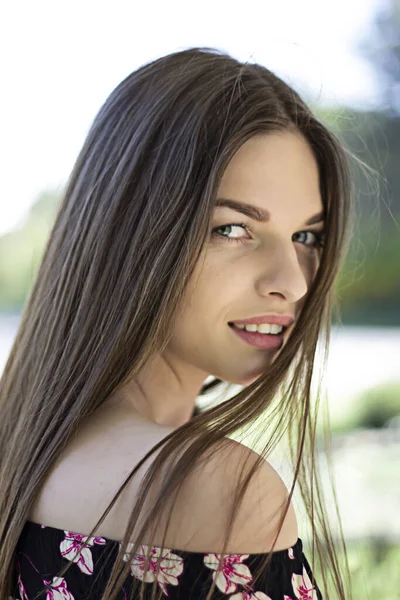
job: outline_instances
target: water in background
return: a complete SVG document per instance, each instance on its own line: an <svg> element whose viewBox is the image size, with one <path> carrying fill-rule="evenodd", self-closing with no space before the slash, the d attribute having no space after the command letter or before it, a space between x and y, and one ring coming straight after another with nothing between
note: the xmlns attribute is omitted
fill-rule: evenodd
<svg viewBox="0 0 400 600"><path fill-rule="evenodd" d="M350 397L377 384L392 380L400 380L400 328L343 327L332 327L332 331L329 358L325 382L329 388L330 397L340 400L345 405ZM0 315L0 373L2 372L18 327L20 316ZM342 406L338 405L336 409L341 410Z"/></svg>
<svg viewBox="0 0 400 600"><path fill-rule="evenodd" d="M336 447L332 454L337 495L346 538L381 537L400 542L400 489L399 482L400 446L399 435L389 442L377 432L367 431L348 438L345 442ZM331 342L326 375L324 379L329 391L329 408L332 422L339 415L348 409L352 399L362 391L389 380L400 382L400 328L341 327L332 329ZM0 316L0 375L3 370L19 323L19 316ZM271 460L289 488L291 483L291 474L283 457L276 457L276 461ZM329 499L328 473L321 459L321 476ZM293 497L296 509L301 509L299 497L296 491ZM310 533L304 530L301 517L301 538L307 540ZM331 529L335 531L335 518ZM334 514L332 498L332 516Z"/></svg>

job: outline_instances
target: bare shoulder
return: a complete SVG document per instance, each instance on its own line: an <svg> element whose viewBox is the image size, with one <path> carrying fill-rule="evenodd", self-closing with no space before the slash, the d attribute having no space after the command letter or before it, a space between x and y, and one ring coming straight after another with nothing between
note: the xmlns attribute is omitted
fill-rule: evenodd
<svg viewBox="0 0 400 600"><path fill-rule="evenodd" d="M145 426L140 422L114 417L105 426L104 419L93 419L90 425L82 430L49 474L30 513L30 520L62 529L67 529L87 535L108 506L122 482L140 460L173 430L168 428ZM173 506L170 523L164 543L166 547L198 552L221 552L229 510L241 473L241 468L248 471L258 458L258 454L234 440L225 439L217 451L197 465L184 480ZM231 553L250 553L265 552L271 549L283 509L288 497L288 492L281 478L268 462L263 461L262 466L252 479L242 502L227 551ZM98 529L96 535L115 540L122 539L144 475L159 452L158 448L139 469ZM291 547L297 539L297 520L291 504L274 550ZM146 515L153 505L165 473L174 468L177 461L173 458L157 476L143 506ZM169 513L167 508L159 513L159 528L152 541L155 546L161 545Z"/></svg>
<svg viewBox="0 0 400 600"><path fill-rule="evenodd" d="M171 528L174 533L174 539L170 539L171 547L201 552L222 552L222 546L230 508L238 485L259 459L259 455L249 448L231 439L226 439L220 449L199 467L194 469L183 485L173 512ZM227 549L227 553L263 553L271 550L288 497L289 493L282 479L270 463L262 459L261 466L251 479L238 512ZM298 538L297 518L291 501L291 503L273 551L289 548L294 545Z"/></svg>

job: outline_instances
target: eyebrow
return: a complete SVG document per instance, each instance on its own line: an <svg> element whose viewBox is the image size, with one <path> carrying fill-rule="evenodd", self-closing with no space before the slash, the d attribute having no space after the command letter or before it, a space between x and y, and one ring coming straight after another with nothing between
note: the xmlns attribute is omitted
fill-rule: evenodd
<svg viewBox="0 0 400 600"><path fill-rule="evenodd" d="M259 222L269 222L271 218L270 212L264 209L239 201L227 198L218 198L216 201L215 207L226 207L241 213ZM324 221L324 212L320 212L309 219L305 222L305 225L313 225Z"/></svg>

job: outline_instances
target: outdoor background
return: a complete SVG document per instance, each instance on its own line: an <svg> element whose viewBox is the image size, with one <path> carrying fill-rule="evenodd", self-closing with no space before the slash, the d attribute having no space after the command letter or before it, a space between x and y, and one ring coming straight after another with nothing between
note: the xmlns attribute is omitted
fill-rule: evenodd
<svg viewBox="0 0 400 600"><path fill-rule="evenodd" d="M360 168L356 173L358 216L357 231L338 288L341 301L341 323L334 324L325 384L333 434L332 452L337 493L350 560L354 599L400 600L400 174L400 0L285 1L260 0L238 4L206 0L196 5L178 0L155 3L74 1L59 3L38 0L33 3L15 1L2 8L0 44L2 67L2 93L0 99L0 154L2 170L0 181L0 374L6 361L18 326L20 312L32 284L65 182L97 111L118 83L144 62L189 46L211 46L227 51L239 59L260 62L293 86L305 98L316 114L334 130L357 156L377 171L375 178L366 177ZM290 483L283 452L276 456L274 466ZM308 554L309 533L299 517L299 533ZM322 478L328 477L321 457Z"/></svg>

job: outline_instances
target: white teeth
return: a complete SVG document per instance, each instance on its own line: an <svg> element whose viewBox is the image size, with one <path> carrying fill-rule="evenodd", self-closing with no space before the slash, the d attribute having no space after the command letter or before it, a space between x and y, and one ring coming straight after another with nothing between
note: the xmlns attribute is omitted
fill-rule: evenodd
<svg viewBox="0 0 400 600"><path fill-rule="evenodd" d="M283 327L279 325L273 324L250 324L246 325L242 324L234 324L234 326L240 329L246 329L247 331L260 333L271 334L276 334L280 333L283 329Z"/></svg>

